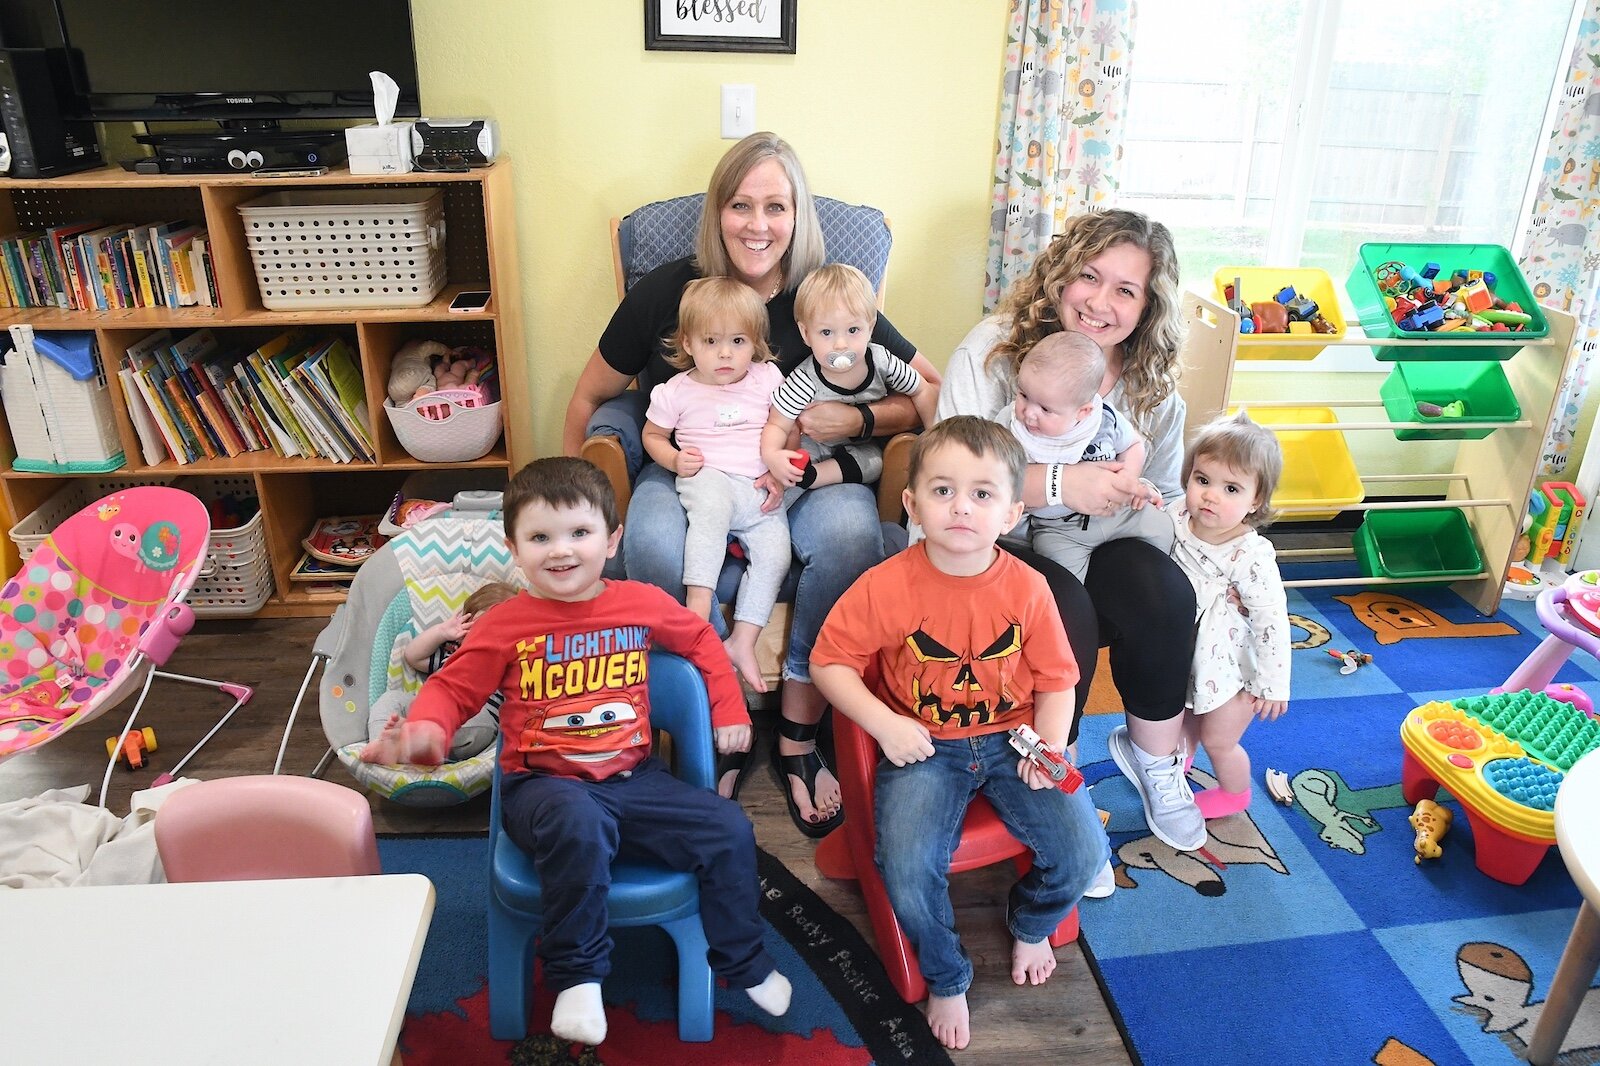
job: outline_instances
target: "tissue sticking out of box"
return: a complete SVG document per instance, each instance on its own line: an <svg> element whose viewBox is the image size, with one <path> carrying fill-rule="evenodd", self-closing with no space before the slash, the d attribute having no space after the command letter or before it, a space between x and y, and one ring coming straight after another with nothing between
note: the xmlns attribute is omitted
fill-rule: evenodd
<svg viewBox="0 0 1600 1066"><path fill-rule="evenodd" d="M393 118L398 103L399 89L397 83L383 71L371 71L370 76L373 88L376 124L351 127L346 130L350 173L355 174L397 174L413 171L411 134L412 124L408 122L394 123Z"/></svg>
<svg viewBox="0 0 1600 1066"><path fill-rule="evenodd" d="M376 124L381 127L392 123L398 100L399 89L397 83L383 71L372 71L369 75L373 87Z"/></svg>

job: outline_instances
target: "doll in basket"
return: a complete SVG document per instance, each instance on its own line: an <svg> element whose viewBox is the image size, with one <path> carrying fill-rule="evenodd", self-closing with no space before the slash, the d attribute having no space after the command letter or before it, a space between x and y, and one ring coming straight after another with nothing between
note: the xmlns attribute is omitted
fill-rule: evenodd
<svg viewBox="0 0 1600 1066"><path fill-rule="evenodd" d="M436 392L451 390L449 401L465 407L481 406L498 400L498 380L496 360L492 352L486 349L470 346L451 348L437 341L420 340L409 342L396 353L389 377L388 390L390 401L398 407ZM442 410L431 412L428 404L415 408L425 419L442 420L447 414Z"/></svg>

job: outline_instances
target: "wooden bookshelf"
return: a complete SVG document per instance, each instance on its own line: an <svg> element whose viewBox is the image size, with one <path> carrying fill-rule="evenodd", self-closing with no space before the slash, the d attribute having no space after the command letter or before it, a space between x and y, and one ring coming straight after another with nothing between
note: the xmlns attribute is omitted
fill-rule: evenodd
<svg viewBox="0 0 1600 1066"><path fill-rule="evenodd" d="M271 451L246 452L235 457L147 465L121 390L113 379L110 392L127 465L109 475L64 475L15 472L13 440L0 411L0 520L7 531L76 477L147 478L153 482L195 475L250 477L256 484L275 587L262 616L330 615L340 599L309 594L288 579L301 554L300 540L321 515L383 512L409 473L453 467L480 477L485 470L508 474L533 458L532 427L524 408L527 386L510 162L502 158L489 167L463 173L386 176L352 175L342 168L322 177L256 178L246 174L140 175L111 167L52 179L0 179L0 233L42 229L91 217L134 224L179 216L205 221L221 306L93 312L0 307L0 328L25 322L37 330L94 330L107 372L114 374L127 347L157 330L212 329L224 347L253 347L289 327L323 327L346 340L359 357L377 462L341 464L327 459L284 458ZM383 188L397 186L435 186L445 192L447 287L424 307L272 312L262 306L237 206L267 192L319 188ZM468 463L428 463L414 459L401 447L382 408L392 358L401 345L416 337L492 348L498 356L505 432L489 454ZM484 313L451 315L446 308L456 292L487 288L496 295ZM20 561L10 537L2 537L5 573L13 573Z"/></svg>

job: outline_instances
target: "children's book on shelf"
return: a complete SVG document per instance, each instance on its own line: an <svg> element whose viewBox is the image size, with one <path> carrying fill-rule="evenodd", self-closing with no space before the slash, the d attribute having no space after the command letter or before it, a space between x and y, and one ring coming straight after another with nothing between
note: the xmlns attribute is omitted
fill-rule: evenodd
<svg viewBox="0 0 1600 1066"><path fill-rule="evenodd" d="M335 336L314 337L299 329L280 334L253 351L225 351L212 329L198 329L175 338L170 330L158 330L128 348L119 375L147 465L157 465L167 456L180 465L202 458L235 457L245 452L272 450L283 456L323 457L341 462L377 460L369 428L361 372L346 340Z"/></svg>
<svg viewBox="0 0 1600 1066"><path fill-rule="evenodd" d="M110 310L201 305L216 306L214 270L207 230L186 220L152 223L107 222L97 219L68 222L40 231L20 231L0 236L0 304L22 308L56 308L64 310Z"/></svg>
<svg viewBox="0 0 1600 1066"><path fill-rule="evenodd" d="M311 557L327 563L359 566L388 540L379 530L380 515L326 517L318 519L310 534L302 542L302 546Z"/></svg>

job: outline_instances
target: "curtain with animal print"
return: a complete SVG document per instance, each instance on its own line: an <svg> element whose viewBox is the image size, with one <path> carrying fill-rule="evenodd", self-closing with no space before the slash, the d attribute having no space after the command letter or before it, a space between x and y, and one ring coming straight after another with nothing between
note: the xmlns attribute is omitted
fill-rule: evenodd
<svg viewBox="0 0 1600 1066"><path fill-rule="evenodd" d="M1595 354L1600 345L1600 0L1588 0L1580 17L1577 36L1561 88L1520 264L1539 303L1561 308L1575 316L1574 355L1560 389L1542 452L1542 475L1551 476L1563 473L1574 459L1571 448L1595 366Z"/></svg>
<svg viewBox="0 0 1600 1066"><path fill-rule="evenodd" d="M985 310L992 310L1011 281L1027 272L1038 252L1072 214L1113 206L1117 184L1117 167L1120 162L1134 17L1132 0L1011 0L1005 57L986 275Z"/></svg>

